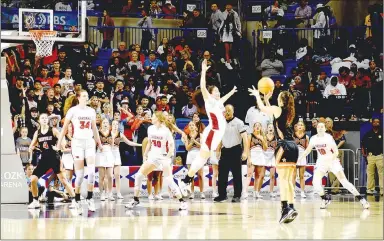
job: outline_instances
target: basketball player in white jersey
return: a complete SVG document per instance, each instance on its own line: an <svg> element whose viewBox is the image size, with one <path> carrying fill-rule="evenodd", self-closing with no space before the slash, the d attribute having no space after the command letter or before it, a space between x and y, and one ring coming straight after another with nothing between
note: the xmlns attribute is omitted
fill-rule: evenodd
<svg viewBox="0 0 384 241"><path fill-rule="evenodd" d="M134 195L134 199L124 206L127 208L132 208L140 204L139 197L141 184L144 178L156 168L158 168L161 164L163 167L163 171L164 181L168 186L172 192L172 196L176 196L180 202L180 206L179 210L187 210L187 203L183 199L178 186L173 179L171 164L174 153L174 140L171 132L165 124L168 121L161 112L155 112L152 117L152 123L153 125L148 128L148 143L146 146L143 158L144 158L144 162L135 177Z"/></svg>
<svg viewBox="0 0 384 241"><path fill-rule="evenodd" d="M93 212L96 210L93 198L93 193L95 177L95 155L96 151L95 140L97 143L101 151L103 149L96 124L96 113L94 109L86 105L89 99L88 94L86 90L81 90L78 95L79 104L69 109L65 117L65 121L62 130L58 139L58 146L61 146L61 142L67 130L69 124L71 121L74 128L74 133L71 144L76 176L75 185L75 202L72 204L77 207L78 214L82 214L82 208L80 204L80 193L81 187L84 177L84 160L86 159L87 164L88 186L88 194L86 199L89 211Z"/></svg>
<svg viewBox="0 0 384 241"><path fill-rule="evenodd" d="M332 172L337 178L343 186L349 191L359 200L362 205L364 209L368 209L370 205L366 200L357 190L346 178L342 167L340 161L337 157L339 152L336 144L332 136L326 133L326 129L324 123L319 123L317 126L317 132L318 134L311 137L309 144L305 151L299 158L299 162L305 158L310 153L313 148L316 148L318 156L315 168L313 180L313 184L315 192L319 193L320 197L322 198L321 209L325 209L331 202L331 198L329 195L325 195L324 190L322 186L322 179L328 172Z"/></svg>
<svg viewBox="0 0 384 241"><path fill-rule="evenodd" d="M207 90L206 83L206 73L210 66L207 66L207 60L204 60L202 64L202 70L200 82L200 86L203 98L205 103L205 107L209 120L209 124L204 130L201 136L201 146L199 154L196 158L192 163L187 175L180 183L180 188L183 194L183 196L187 196L191 193L190 184L196 172L202 168L206 163L211 154L211 150L216 150L221 141L225 131L226 126L225 111L224 104L233 94L237 92L236 86L227 94L224 97L220 98L220 94L219 89L215 86L211 86Z"/></svg>

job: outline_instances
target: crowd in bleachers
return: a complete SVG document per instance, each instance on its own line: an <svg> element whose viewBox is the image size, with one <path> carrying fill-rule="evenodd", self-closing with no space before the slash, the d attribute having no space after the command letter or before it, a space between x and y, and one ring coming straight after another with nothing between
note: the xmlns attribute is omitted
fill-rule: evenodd
<svg viewBox="0 0 384 241"><path fill-rule="evenodd" d="M196 9L190 13L185 12L183 27L206 26L214 30L215 39L212 43L212 51L207 51L195 43L193 38L162 39L161 45L157 49L143 52L141 44L120 42L117 48L101 48L90 42L79 45L71 45L55 44L52 56L43 58L35 57L35 46L27 44L7 49L1 53L7 58L7 75L15 141L19 138L31 138L38 127L38 113L48 112L52 126L59 127L78 90L86 89L90 97L90 106L96 110L98 126L104 118L121 120L121 128L130 141L135 139L148 128L149 114L156 110L169 112L176 118L191 118L198 112L203 119L205 113L204 106L197 92L199 85L201 62L206 58L210 67L207 76L207 85L217 85L221 90L227 90L226 86L235 82L235 76L244 74L239 60L235 43L241 35L241 30L239 14L234 11L231 6L219 6L212 4L213 15L207 19L200 15L201 11ZM332 45L323 39L312 48L306 39L301 39L294 48L285 48L280 36L272 39L268 46L268 53L259 66L259 76L270 76L276 82L271 104L275 104L280 91L287 89L294 95L298 115L307 120L321 116L331 117L335 120L351 120L368 119L372 111L379 111L383 109L381 100L383 93L382 46L377 46L370 35L363 39L348 39L354 42L349 45L348 52L343 52L337 46L337 42ZM141 165L142 159L133 157L123 159L123 165ZM223 47L222 40L229 37L233 39L234 46ZM132 155L132 149L122 145L121 155ZM153 2L146 2L149 12L154 9ZM24 162L36 161L37 155L28 158ZM297 13L306 15L309 10L302 11L298 9ZM257 85L256 77L252 77L252 84ZM254 103L246 103L246 109ZM244 109L244 98L240 103ZM335 40L344 43L345 39ZM130 11L129 7L120 9ZM174 6L179 5L171 1Z"/></svg>

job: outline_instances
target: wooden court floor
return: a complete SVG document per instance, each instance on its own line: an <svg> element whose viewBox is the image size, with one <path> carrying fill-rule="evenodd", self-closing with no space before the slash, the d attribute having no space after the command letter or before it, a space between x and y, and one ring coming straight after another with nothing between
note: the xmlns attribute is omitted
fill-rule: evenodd
<svg viewBox="0 0 384 241"><path fill-rule="evenodd" d="M178 212L178 202L167 199L160 201L149 201L143 198L140 206L133 210L125 209L124 204L128 198L123 201L105 202L96 201L97 212L87 212L87 206L83 204L84 212L83 216L77 216L68 209L69 204L56 203L54 208L43 207L40 211L36 210L28 211L26 205L1 205L1 239L8 239L378 239L383 240L383 201L375 202L372 197L367 197L372 207L368 210L363 210L359 202L355 201L349 196L335 196L330 206L324 211L319 208L320 203L318 199L308 198L304 200L297 199L295 204L299 214L298 218L290 224L277 224L280 216L280 203L278 199L274 200L265 199L256 201L252 198L241 203L215 203L209 198L204 201L197 200L189 201L189 211Z"/></svg>

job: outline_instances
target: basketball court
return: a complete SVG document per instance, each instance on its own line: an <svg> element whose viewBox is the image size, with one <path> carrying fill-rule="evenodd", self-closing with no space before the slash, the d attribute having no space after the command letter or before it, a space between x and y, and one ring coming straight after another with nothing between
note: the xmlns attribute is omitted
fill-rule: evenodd
<svg viewBox="0 0 384 241"><path fill-rule="evenodd" d="M95 200L97 212L88 212L87 205L83 203L84 213L80 216L71 210L68 204L56 202L53 207L42 204L42 210L28 210L26 203L27 188L20 158L14 151L13 135L9 120L9 108L1 108L2 119L1 134L2 194L8 199L5 203L2 196L1 213L1 239L383 239L383 197L377 202L372 195L367 197L371 209L364 210L359 202L354 199L352 195L334 196L331 205L326 209L320 209L320 199L311 195L306 199L296 198L295 207L300 214L293 223L280 225L278 221L281 215L280 198L272 199L265 197L261 200L256 200L252 197L239 203L230 203L231 197L226 203L214 203L208 195L206 200L188 200L189 210L178 211L179 201L166 198L160 201L152 201L143 196L141 205L132 210L127 209L123 206L133 197L126 195L124 200L112 201ZM73 44L87 41L86 1L72 1L69 8L65 0L63 5L52 4L31 8L31 0L23 0L14 5L13 11L6 14L2 13L1 50L17 45L34 42L40 50L40 56L47 56L51 54L53 44ZM5 58L2 58L1 98L2 103L9 101L5 73ZM3 175L4 172L16 173L20 180L12 180L11 176ZM3 187L3 180L8 186ZM14 184L20 183L20 187Z"/></svg>
<svg viewBox="0 0 384 241"><path fill-rule="evenodd" d="M124 207L124 203L128 201L128 197L123 201L112 202L108 201L96 201L97 212L87 212L86 205L82 216L77 216L68 209L69 204L58 203L52 208L45 207L41 210L27 210L27 205L1 205L1 231L3 239L383 239L383 201L375 202L373 198L367 198L371 205L370 209L364 210L359 203L350 196L345 197L335 196L332 203L324 210L320 209L320 200L309 197L305 200L296 199L295 207L300 213L295 222L290 224L277 224L280 217L280 201L267 199L259 200L250 199L241 203L213 203L209 197L206 201L195 200L188 201L190 208L186 211L178 211L179 204L177 200L173 201L166 198L161 201L149 201L145 198L142 199L142 204L133 210L129 210Z"/></svg>

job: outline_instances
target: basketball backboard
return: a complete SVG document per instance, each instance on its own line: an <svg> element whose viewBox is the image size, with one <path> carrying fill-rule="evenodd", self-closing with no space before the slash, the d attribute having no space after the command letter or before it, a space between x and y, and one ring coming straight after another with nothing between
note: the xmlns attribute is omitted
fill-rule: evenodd
<svg viewBox="0 0 384 241"><path fill-rule="evenodd" d="M59 33L55 39L56 42L82 42L86 41L86 28L87 4L85 0L15 0L4 1L2 1L1 16L1 24L2 28L1 33L1 38L2 42L16 42L31 41L30 30L54 30Z"/></svg>

